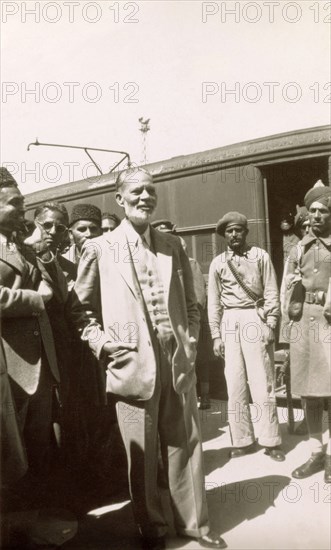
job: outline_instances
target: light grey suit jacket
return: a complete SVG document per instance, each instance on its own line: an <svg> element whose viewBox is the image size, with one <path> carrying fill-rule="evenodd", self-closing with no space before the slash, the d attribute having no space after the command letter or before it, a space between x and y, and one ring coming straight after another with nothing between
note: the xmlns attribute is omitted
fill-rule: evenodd
<svg viewBox="0 0 331 550"><path fill-rule="evenodd" d="M156 375L156 360L148 321L130 250L132 250L125 234L125 226L123 222L114 231L86 243L78 269L78 274L73 293L72 316L76 325L82 332L82 337L87 340L93 352L99 358L105 342L136 343L136 350L117 350L109 358L107 366L107 391L132 399L143 400L150 399L154 392ZM192 274L189 261L178 238L172 235L162 233L151 228L151 237L156 253L159 270L162 278L169 317L176 342L176 347L172 360L173 385L176 392L180 393L188 391L195 382L194 362L196 353L196 345L189 340L191 335L197 340L199 331L199 316L193 284Z"/></svg>

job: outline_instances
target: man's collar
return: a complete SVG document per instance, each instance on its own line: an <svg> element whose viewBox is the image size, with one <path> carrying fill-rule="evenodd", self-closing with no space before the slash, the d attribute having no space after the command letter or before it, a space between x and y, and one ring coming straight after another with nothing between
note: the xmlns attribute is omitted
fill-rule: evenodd
<svg viewBox="0 0 331 550"><path fill-rule="evenodd" d="M330 247L331 245L331 235L330 235L326 237L321 237L314 234L311 229L310 229L308 233L302 238L301 242L304 247L308 245L317 240L320 240L325 246Z"/></svg>
<svg viewBox="0 0 331 550"><path fill-rule="evenodd" d="M123 223L126 236L127 236L129 242L131 242L135 244L141 239L144 237L146 241L149 248L151 247L151 238L150 225L148 225L144 233L140 235L134 228L132 224L131 224L129 220L125 219L122 223Z"/></svg>
<svg viewBox="0 0 331 550"><path fill-rule="evenodd" d="M231 257L237 256L246 257L247 259L248 255L248 252L250 248L247 244L243 247L243 248L237 251L234 250L229 247L227 247L227 254Z"/></svg>

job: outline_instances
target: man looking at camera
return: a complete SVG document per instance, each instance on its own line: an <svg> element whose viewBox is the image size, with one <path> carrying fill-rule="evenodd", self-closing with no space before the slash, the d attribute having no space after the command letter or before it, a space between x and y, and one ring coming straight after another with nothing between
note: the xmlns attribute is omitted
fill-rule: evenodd
<svg viewBox="0 0 331 550"><path fill-rule="evenodd" d="M281 439L276 406L273 352L274 333L279 315L279 299L275 273L269 255L263 249L247 245L248 224L247 219L242 213L228 211L218 223L215 231L225 238L227 249L212 261L209 274L208 305L208 314L215 356L225 358L225 375L228 393L228 413L231 437L234 448L230 452L230 458L236 458L255 451L255 436L249 403L249 389L256 409L255 426L259 442L265 449L265 453L278 462L286 459L280 447Z"/></svg>
<svg viewBox="0 0 331 550"><path fill-rule="evenodd" d="M196 379L194 369L199 320L189 261L177 237L157 231L149 225L157 202L156 188L151 175L143 169L132 168L120 174L117 180L116 200L126 217L114 231L91 241L82 256L74 291L78 299L74 312L77 326L82 329L82 338L88 341L94 353L104 361L107 371L107 389L117 396L117 416L128 459L130 491L135 519L139 527L143 547L155 550L165 548L166 521L163 514L157 482L158 460L158 440L167 469L175 526L178 534L196 538L202 547L222 548L226 546L222 539L209 533L208 515L204 485L199 421L195 388Z"/></svg>

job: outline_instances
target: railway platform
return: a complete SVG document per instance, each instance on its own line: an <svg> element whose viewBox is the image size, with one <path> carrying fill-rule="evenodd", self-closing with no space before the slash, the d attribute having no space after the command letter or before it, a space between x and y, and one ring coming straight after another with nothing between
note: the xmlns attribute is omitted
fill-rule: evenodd
<svg viewBox="0 0 331 550"><path fill-rule="evenodd" d="M207 496L212 529L220 531L230 550L322 550L331 548L331 485L325 485L322 471L307 479L297 480L291 478L291 471L309 457L308 436L289 435L287 427L287 408L278 407L278 411L286 456L285 462L275 462L265 455L262 447L254 454L230 460L228 455L231 445L225 401L213 400L211 410L200 411L203 441ZM79 519L77 536L61 547L70 550L139 550L139 541L133 519L127 489L123 488L117 495L90 508ZM199 548L194 540L178 538L171 527L166 549L195 550ZM296 425L302 418L302 409L293 409ZM170 510L168 496L164 490L163 500L166 510ZM324 437L327 438L327 420L325 412Z"/></svg>

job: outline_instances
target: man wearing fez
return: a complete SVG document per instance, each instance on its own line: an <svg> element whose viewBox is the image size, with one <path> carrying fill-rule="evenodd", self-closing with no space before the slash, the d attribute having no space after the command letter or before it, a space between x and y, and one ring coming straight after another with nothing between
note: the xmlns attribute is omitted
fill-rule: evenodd
<svg viewBox="0 0 331 550"><path fill-rule="evenodd" d="M38 475L45 471L50 451L52 432L52 403L53 387L59 383L59 374L52 331L46 309L47 304L55 294L64 301L67 295L66 282L53 254L49 251L36 251L24 246L22 242L15 243L13 237L22 230L24 211L24 200L14 179L5 168L0 169L0 307L2 356L7 368L19 424L26 448L29 468L32 475Z"/></svg>
<svg viewBox="0 0 331 550"><path fill-rule="evenodd" d="M227 249L212 261L209 274L208 305L208 314L215 356L225 358L225 375L228 393L228 413L231 437L234 448L230 452L231 459L256 451L254 427L260 445L265 447L265 453L278 462L286 459L280 447L281 439L276 407L273 351L274 333L279 315L279 298L275 274L270 258L267 252L260 248L247 245L246 240L248 232L247 219L243 214L236 212L228 212L217 223L216 232L225 238ZM251 394L256 412L253 426L249 402L249 389Z"/></svg>
<svg viewBox="0 0 331 550"><path fill-rule="evenodd" d="M150 218L155 209L157 201L156 189L151 175L143 169L132 168L120 173L116 183L116 201L125 212L125 218L115 230L91 241L81 257L75 289L78 298L75 311L77 326L82 329L82 338L88 341L94 353L104 361L107 374L107 389L117 396L116 407L119 425L128 458L130 492L135 519L139 527L143 547L154 550L164 548L167 525L161 505L157 481L159 440L167 469L175 527L179 535L196 538L201 546L220 549L226 546L222 539L209 533L208 513L204 485L199 419L196 399L194 366L199 319L189 261L177 237L157 231L150 224Z"/></svg>
<svg viewBox="0 0 331 550"><path fill-rule="evenodd" d="M292 391L304 398L305 414L308 427L311 457L307 461L292 472L292 476L298 480L325 469L324 482L331 483L331 444L329 439L325 453L322 436L322 418L325 398L328 402L329 424L329 433L331 428L331 372L330 368L331 356L331 272L330 268L331 250L331 189L319 182L305 194L304 201L308 214L310 228L308 232L291 252L286 264L284 274L284 285L288 288L294 279L301 279L304 291L302 301L301 318L290 321L287 331L290 344L291 370L291 383Z"/></svg>
<svg viewBox="0 0 331 550"><path fill-rule="evenodd" d="M99 208L91 204L78 204L73 207L70 218L69 229L69 233L72 240L72 244L67 252L63 256L67 259L76 264L78 264L83 246L86 240L96 237L101 235L102 232L101 225L102 216Z"/></svg>
<svg viewBox="0 0 331 550"><path fill-rule="evenodd" d="M113 421L111 410L106 406L105 377L96 358L92 353L87 343L81 340L74 326L72 326L71 335L71 346L72 356L76 358L70 370L69 397L71 405L72 419L69 429L68 446L69 461L72 466L74 475L79 479L83 475L92 480L94 484L102 484L107 476L106 471L107 470L104 449L110 446L109 426ZM62 255L66 260L74 263L77 269L80 260L83 246L87 247L90 240L102 234L102 217L101 210L92 204L78 203L73 208L69 220L69 232L72 243L68 251ZM72 291L69 298L66 310L69 326L72 325L71 307L72 303Z"/></svg>

